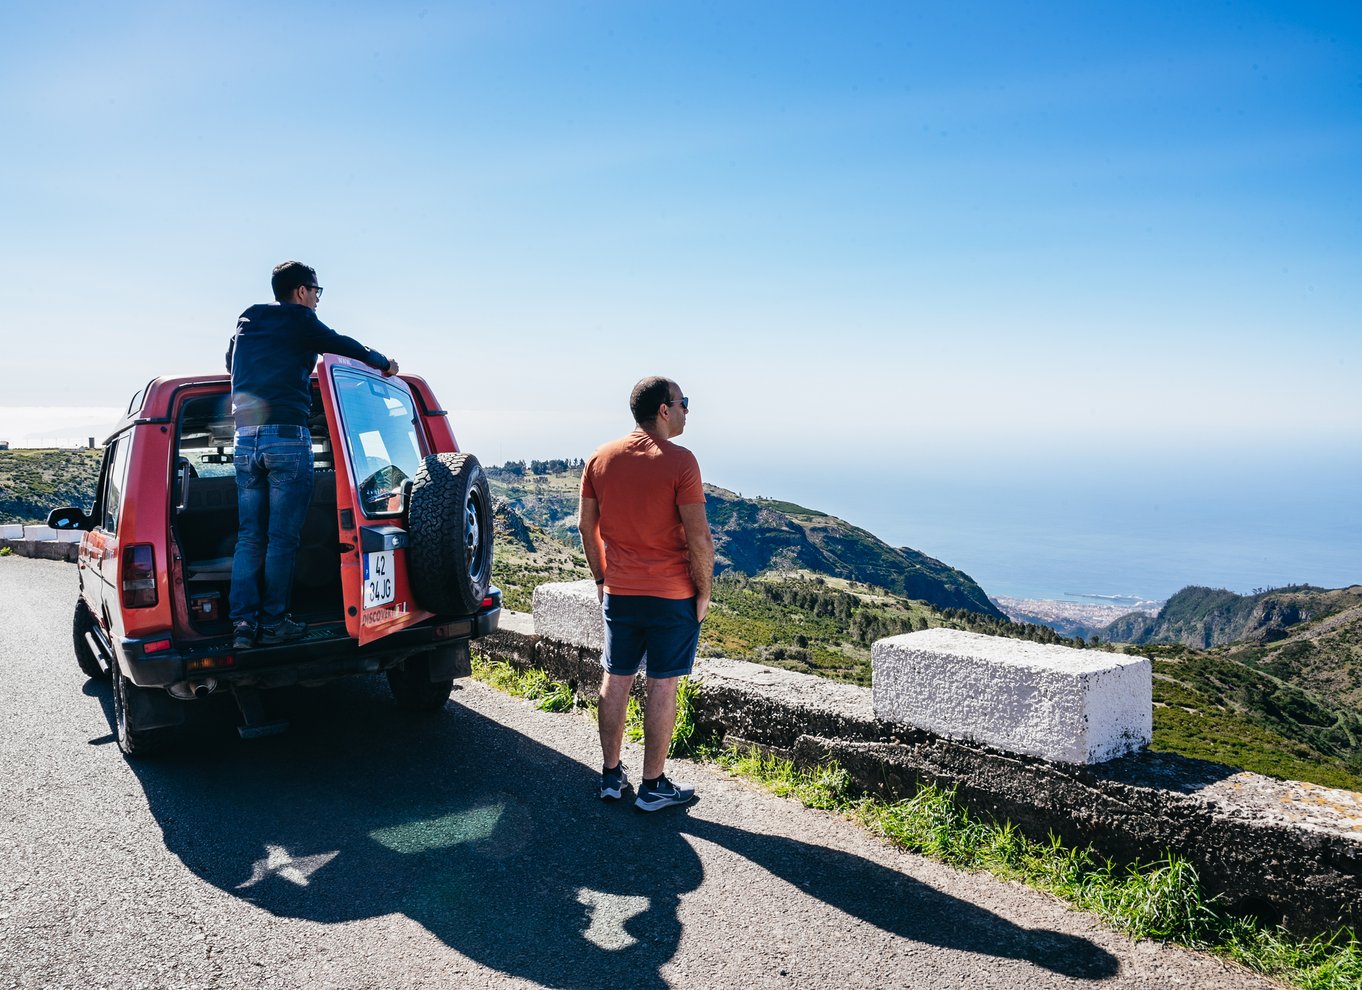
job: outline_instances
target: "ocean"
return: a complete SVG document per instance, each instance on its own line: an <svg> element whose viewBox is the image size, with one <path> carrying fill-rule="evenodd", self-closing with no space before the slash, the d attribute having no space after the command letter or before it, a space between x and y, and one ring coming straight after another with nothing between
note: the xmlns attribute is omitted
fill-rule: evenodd
<svg viewBox="0 0 1362 990"><path fill-rule="evenodd" d="M838 516L895 546L910 546L968 573L991 595L1053 600L1163 600L1187 585L1219 587L1240 593L1295 583L1338 588L1362 582L1362 515L1356 506L1362 487L1362 463L1313 459L1286 470L1231 471L1222 466L1201 470L1098 471L1087 467L1063 468L1020 476L999 470L997 477L871 467L814 476L806 472L763 471L742 493L787 499Z"/></svg>

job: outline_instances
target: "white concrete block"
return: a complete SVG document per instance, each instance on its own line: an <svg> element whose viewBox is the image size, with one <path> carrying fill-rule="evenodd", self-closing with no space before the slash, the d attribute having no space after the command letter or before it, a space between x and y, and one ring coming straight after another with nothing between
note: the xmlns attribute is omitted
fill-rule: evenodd
<svg viewBox="0 0 1362 990"><path fill-rule="evenodd" d="M20 540L24 538L24 528L22 524L0 524L0 539L7 539Z"/></svg>
<svg viewBox="0 0 1362 990"><path fill-rule="evenodd" d="M604 649L604 629L602 608L594 581L587 579L582 581L542 584L535 589L532 600L535 631L537 635L582 647L600 650Z"/></svg>
<svg viewBox="0 0 1362 990"><path fill-rule="evenodd" d="M872 700L877 717L953 738L1058 762L1083 764L1100 763L1147 746L1152 736L1152 667L1150 659L1094 650L1090 651L946 629L930 629L877 641L872 648Z"/></svg>
<svg viewBox="0 0 1362 990"><path fill-rule="evenodd" d="M56 531L55 538L57 542L66 543L78 543L82 539L83 531L75 530L63 530Z"/></svg>
<svg viewBox="0 0 1362 990"><path fill-rule="evenodd" d="M23 539L44 541L56 539L58 531L51 528L45 525L25 525Z"/></svg>

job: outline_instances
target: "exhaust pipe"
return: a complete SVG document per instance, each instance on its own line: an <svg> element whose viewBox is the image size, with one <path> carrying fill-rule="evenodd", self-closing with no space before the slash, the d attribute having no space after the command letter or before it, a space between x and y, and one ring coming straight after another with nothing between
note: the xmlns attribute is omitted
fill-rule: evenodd
<svg viewBox="0 0 1362 990"><path fill-rule="evenodd" d="M179 700L186 701L206 698L219 687L216 678L206 678L201 680L176 682L166 687L169 693Z"/></svg>

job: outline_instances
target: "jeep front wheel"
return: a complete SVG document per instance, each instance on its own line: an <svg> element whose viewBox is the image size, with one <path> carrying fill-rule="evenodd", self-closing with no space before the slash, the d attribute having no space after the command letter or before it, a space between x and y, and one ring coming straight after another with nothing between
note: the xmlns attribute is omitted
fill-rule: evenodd
<svg viewBox="0 0 1362 990"><path fill-rule="evenodd" d="M441 615L466 615L477 612L490 586L493 542L490 495L486 477L476 457L470 454L444 453L426 456L413 481L409 514L410 544L410 575L416 602L424 609Z"/></svg>
<svg viewBox="0 0 1362 990"><path fill-rule="evenodd" d="M93 635L93 619L86 604L78 598L73 619L73 643L76 660L81 670L91 679L100 680L108 679L110 675L108 663L102 651L89 640Z"/></svg>

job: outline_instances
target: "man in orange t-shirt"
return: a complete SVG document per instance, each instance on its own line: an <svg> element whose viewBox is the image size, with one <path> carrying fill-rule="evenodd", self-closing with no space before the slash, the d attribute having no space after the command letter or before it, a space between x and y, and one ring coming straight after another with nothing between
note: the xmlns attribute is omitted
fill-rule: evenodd
<svg viewBox="0 0 1362 990"><path fill-rule="evenodd" d="M620 759L629 694L640 666L646 661L645 750L642 782L636 793L635 809L647 812L690 802L695 788L673 784L663 773L676 717L678 679L691 673L701 624L709 609L714 557L698 463L690 451L670 441L685 430L689 401L674 382L656 375L639 381L631 392L630 407L638 429L600 447L586 464L582 479L579 524L584 550L603 605L605 624L604 674L599 709L599 729L603 755L601 799L618 799L629 782Z"/></svg>

